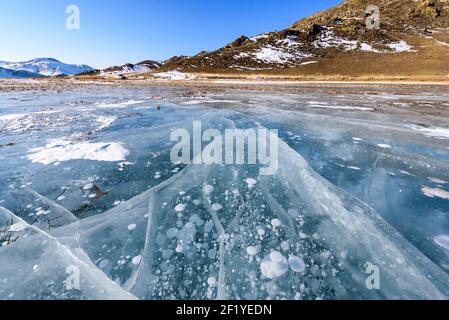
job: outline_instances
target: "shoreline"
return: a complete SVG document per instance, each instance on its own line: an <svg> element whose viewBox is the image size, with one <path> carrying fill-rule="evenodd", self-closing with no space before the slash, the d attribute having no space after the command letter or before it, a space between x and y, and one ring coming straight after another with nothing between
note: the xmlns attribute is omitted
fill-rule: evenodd
<svg viewBox="0 0 449 320"><path fill-rule="evenodd" d="M121 87L125 88L142 87L171 87L201 89L215 88L222 89L259 90L270 91L291 91L295 92L295 88L342 88L346 87L363 88L385 87L392 88L427 88L431 87L446 88L449 90L449 81L412 81L390 80L305 80L269 79L259 79L237 78L231 79L227 78L203 79L174 80L156 79L132 79L126 80L104 79L92 79L64 78L62 79L0 79L0 92L6 93L10 92L36 90L61 90L91 87Z"/></svg>

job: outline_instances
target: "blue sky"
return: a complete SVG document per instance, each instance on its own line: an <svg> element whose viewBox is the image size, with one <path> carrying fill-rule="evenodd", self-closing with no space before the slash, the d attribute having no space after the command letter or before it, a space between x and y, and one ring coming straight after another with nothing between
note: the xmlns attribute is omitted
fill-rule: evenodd
<svg viewBox="0 0 449 320"><path fill-rule="evenodd" d="M0 61L18 61L27 60L37 57L53 57L68 63L84 63L99 68L150 59L163 60L175 55L192 55L204 50L214 50L242 35L252 36L264 32L283 29L303 17L338 4L342 0L146 0L38 0L0 0ZM76 5L81 9L80 30L67 30L65 26L67 5Z"/></svg>

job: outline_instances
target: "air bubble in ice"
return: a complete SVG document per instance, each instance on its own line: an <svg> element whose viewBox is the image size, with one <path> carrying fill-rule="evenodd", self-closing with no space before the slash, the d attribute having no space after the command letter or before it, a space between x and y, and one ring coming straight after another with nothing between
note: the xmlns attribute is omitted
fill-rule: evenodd
<svg viewBox="0 0 449 320"><path fill-rule="evenodd" d="M305 262L300 257L296 256L290 256L288 262L291 269L291 270L295 272L300 273L304 272L306 268Z"/></svg>
<svg viewBox="0 0 449 320"><path fill-rule="evenodd" d="M263 227L259 227L255 230L257 230L257 232L260 236L264 236L266 233L265 229Z"/></svg>
<svg viewBox="0 0 449 320"><path fill-rule="evenodd" d="M257 180L256 180L252 178L248 178L244 181L247 183L248 187L250 190L254 188L254 187L257 183Z"/></svg>
<svg viewBox="0 0 449 320"><path fill-rule="evenodd" d="M203 190L203 191L205 195L209 195L212 194L213 190L214 192L214 187L211 185L206 185L208 184L204 185Z"/></svg>
<svg viewBox="0 0 449 320"><path fill-rule="evenodd" d="M173 256L174 252L174 251L170 249L167 249L162 251L162 255L163 259L167 260L171 258Z"/></svg>
<svg viewBox="0 0 449 320"><path fill-rule="evenodd" d="M211 232L213 230L214 226L213 222L209 221L205 224L204 229L204 231L207 233Z"/></svg>
<svg viewBox="0 0 449 320"><path fill-rule="evenodd" d="M99 264L99 268L101 269L105 269L109 264L109 260L107 259L103 259Z"/></svg>
<svg viewBox="0 0 449 320"><path fill-rule="evenodd" d="M247 251L248 255L253 256L255 256L259 253L260 249L258 246L249 246L248 248L247 246Z"/></svg>
<svg viewBox="0 0 449 320"><path fill-rule="evenodd" d="M290 244L286 241L285 241L281 243L281 249L285 251L288 251L290 248Z"/></svg>
<svg viewBox="0 0 449 320"><path fill-rule="evenodd" d="M287 273L289 266L287 261L285 257L281 253L277 251L273 251L263 259L260 266L262 273L266 278L271 279L277 278L281 277Z"/></svg>
<svg viewBox="0 0 449 320"><path fill-rule="evenodd" d="M278 219L272 219L271 222L272 226L276 228L280 227L282 224L282 222Z"/></svg>
<svg viewBox="0 0 449 320"><path fill-rule="evenodd" d="M208 252L208 256L211 260L212 259L216 258L217 252L218 251L214 249L210 249Z"/></svg>
<svg viewBox="0 0 449 320"><path fill-rule="evenodd" d="M175 211L179 213L179 212L183 212L186 209L187 205L185 204L179 204L175 207Z"/></svg>
<svg viewBox="0 0 449 320"><path fill-rule="evenodd" d="M168 230L167 233L167 237L171 239L172 238L176 237L178 233L178 229L174 228L172 228Z"/></svg>
<svg viewBox="0 0 449 320"><path fill-rule="evenodd" d="M214 277L209 277L207 281L208 285L210 286L214 286L216 283L216 278Z"/></svg>

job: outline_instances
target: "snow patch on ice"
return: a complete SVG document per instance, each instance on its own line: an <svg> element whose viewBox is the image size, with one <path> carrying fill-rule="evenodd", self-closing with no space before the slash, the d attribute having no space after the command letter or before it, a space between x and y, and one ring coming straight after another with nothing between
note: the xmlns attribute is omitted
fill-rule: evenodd
<svg viewBox="0 0 449 320"><path fill-rule="evenodd" d="M98 130L103 130L111 126L117 119L117 117L115 116L101 116L97 118L97 122L98 122L101 124Z"/></svg>
<svg viewBox="0 0 449 320"><path fill-rule="evenodd" d="M429 180L435 183L440 184L449 184L449 182L447 181L436 178L433 178L429 177Z"/></svg>
<svg viewBox="0 0 449 320"><path fill-rule="evenodd" d="M16 223L10 226L8 230L10 232L20 232L26 229L27 228L27 224L23 221L22 222L21 220Z"/></svg>
<svg viewBox="0 0 449 320"><path fill-rule="evenodd" d="M444 199L449 200L449 192L446 191L438 188L432 188L424 186L421 190L424 194L426 196L432 198L436 197Z"/></svg>
<svg viewBox="0 0 449 320"><path fill-rule="evenodd" d="M144 103L146 101L144 101L128 100L130 101L111 103L104 103L106 102L100 103L96 103L95 106L102 108L123 108L129 106L140 104Z"/></svg>
<svg viewBox="0 0 449 320"><path fill-rule="evenodd" d="M8 121L21 119L23 117L27 115L25 114L10 114L8 115L0 116L0 121Z"/></svg>
<svg viewBox="0 0 449 320"><path fill-rule="evenodd" d="M87 160L109 162L124 161L130 152L117 142L99 142L95 143L87 141L81 142L73 142L63 139L57 139L53 140L44 147L34 148L30 150L30 154L26 157L34 163L39 163L47 165L57 162L61 162L73 160Z"/></svg>

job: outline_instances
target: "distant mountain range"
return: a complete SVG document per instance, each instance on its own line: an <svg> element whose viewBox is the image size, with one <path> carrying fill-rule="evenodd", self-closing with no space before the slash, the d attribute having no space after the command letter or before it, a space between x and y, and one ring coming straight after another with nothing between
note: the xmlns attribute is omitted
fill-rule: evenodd
<svg viewBox="0 0 449 320"><path fill-rule="evenodd" d="M10 62L0 61L0 78L33 78L46 77L67 76L71 76L95 70L94 68L86 65L80 65L66 64L52 58L39 58L28 61L16 62Z"/></svg>
<svg viewBox="0 0 449 320"><path fill-rule="evenodd" d="M30 78L53 77L84 75L101 75L99 74L118 76L134 73L144 73L153 71L161 67L162 63L157 61L147 60L134 64L129 63L121 66L115 66L107 68L103 70L98 70L86 65L76 65L63 63L53 58L38 58L29 61L17 62L10 62L0 61L0 78Z"/></svg>
<svg viewBox="0 0 449 320"><path fill-rule="evenodd" d="M24 71L17 71L0 67L0 78L27 78L40 77L42 76L37 74Z"/></svg>

